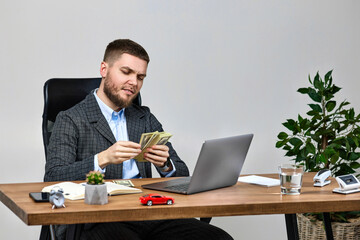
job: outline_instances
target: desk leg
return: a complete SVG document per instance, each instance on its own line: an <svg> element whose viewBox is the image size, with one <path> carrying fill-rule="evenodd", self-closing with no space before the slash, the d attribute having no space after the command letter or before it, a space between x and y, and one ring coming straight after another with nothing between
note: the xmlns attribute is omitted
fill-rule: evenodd
<svg viewBox="0 0 360 240"><path fill-rule="evenodd" d="M286 225L288 240L299 240L299 237L297 223L297 219L296 214L285 214Z"/></svg>
<svg viewBox="0 0 360 240"><path fill-rule="evenodd" d="M49 226L50 230L50 236L51 240L56 240L54 226L52 225Z"/></svg>
<svg viewBox="0 0 360 240"><path fill-rule="evenodd" d="M326 236L327 240L332 240L334 239L333 234L331 223L330 213L324 212L323 215L323 219L325 228Z"/></svg>

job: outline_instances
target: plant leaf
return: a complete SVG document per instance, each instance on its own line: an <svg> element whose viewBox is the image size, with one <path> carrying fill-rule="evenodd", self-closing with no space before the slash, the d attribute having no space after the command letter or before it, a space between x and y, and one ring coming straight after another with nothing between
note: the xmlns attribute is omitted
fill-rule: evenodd
<svg viewBox="0 0 360 240"><path fill-rule="evenodd" d="M337 173L341 174L339 175L351 174L355 172L350 166L344 163L340 164L340 169Z"/></svg>
<svg viewBox="0 0 360 240"><path fill-rule="evenodd" d="M359 159L360 157L360 153L351 152L350 154L349 152L349 160L350 160L354 161Z"/></svg>
<svg viewBox="0 0 360 240"><path fill-rule="evenodd" d="M316 89L320 89L321 87L320 77L318 71L315 77L314 76L314 80L313 84Z"/></svg>
<svg viewBox="0 0 360 240"><path fill-rule="evenodd" d="M330 162L332 164L334 164L338 161L339 157L339 152L337 152L331 157Z"/></svg>
<svg viewBox="0 0 360 240"><path fill-rule="evenodd" d="M324 154L329 157L329 158L335 154L336 154L336 152L333 148L328 146L324 151Z"/></svg>
<svg viewBox="0 0 360 240"><path fill-rule="evenodd" d="M342 89L334 85L330 88L330 92L333 94L334 94Z"/></svg>
<svg viewBox="0 0 360 240"><path fill-rule="evenodd" d="M316 162L317 164L324 163L325 163L326 165L327 161L324 155L323 154L319 154L316 158Z"/></svg>
<svg viewBox="0 0 360 240"><path fill-rule="evenodd" d="M334 70L332 70L328 71L325 75L325 77L324 81L325 79L325 84L327 84L327 82L332 78L331 74L332 76L332 71ZM331 84L330 82L329 87Z"/></svg>
<svg viewBox="0 0 360 240"><path fill-rule="evenodd" d="M291 143L295 148L301 145L302 143L302 141L298 138L294 137L290 139L289 141L290 145Z"/></svg>
<svg viewBox="0 0 360 240"><path fill-rule="evenodd" d="M354 142L357 148L358 146L359 148L359 142L357 137L352 137L352 139Z"/></svg>
<svg viewBox="0 0 360 240"><path fill-rule="evenodd" d="M351 168L356 169L360 168L360 163L356 162L351 162L350 165Z"/></svg>
<svg viewBox="0 0 360 240"><path fill-rule="evenodd" d="M298 121L300 125L304 119L300 116L300 113L298 116Z"/></svg>
<svg viewBox="0 0 360 240"><path fill-rule="evenodd" d="M306 149L308 153L310 153L315 154L316 150L314 145L311 143L307 143L306 145Z"/></svg>
<svg viewBox="0 0 360 240"><path fill-rule="evenodd" d="M309 93L308 94L311 99L316 102L321 103L322 97L321 99L321 95L317 93L314 89L310 89Z"/></svg>
<svg viewBox="0 0 360 240"><path fill-rule="evenodd" d="M340 105L338 109L340 110L341 109L345 106L351 104L345 100L340 104Z"/></svg>
<svg viewBox="0 0 360 240"><path fill-rule="evenodd" d="M319 112L317 111L311 110L307 112L307 115L311 116L315 116L319 115Z"/></svg>
<svg viewBox="0 0 360 240"><path fill-rule="evenodd" d="M331 124L334 129L339 129L340 127L340 126L339 122L338 122L334 120Z"/></svg>
<svg viewBox="0 0 360 240"><path fill-rule="evenodd" d="M277 137L280 139L284 140L285 139L288 137L288 134L284 132L280 132Z"/></svg>
<svg viewBox="0 0 360 240"><path fill-rule="evenodd" d="M354 113L354 108L351 108L349 111L349 118L350 120L354 120L355 112Z"/></svg>
<svg viewBox="0 0 360 240"><path fill-rule="evenodd" d="M288 129L292 131L296 130L295 129L296 122L292 119L287 119L287 122L284 122L283 125L284 126Z"/></svg>
<svg viewBox="0 0 360 240"><path fill-rule="evenodd" d="M283 150L284 150L288 151L292 149L289 145L285 145L283 148Z"/></svg>
<svg viewBox="0 0 360 240"><path fill-rule="evenodd" d="M318 112L322 112L322 107L321 109L320 105L316 104L309 104L309 105L314 111Z"/></svg>
<svg viewBox="0 0 360 240"><path fill-rule="evenodd" d="M334 95L327 90L325 90L323 96L324 94L325 101L328 101L334 97Z"/></svg>
<svg viewBox="0 0 360 240"><path fill-rule="evenodd" d="M284 155L287 156L295 156L296 154L291 150L290 150Z"/></svg>
<svg viewBox="0 0 360 240"><path fill-rule="evenodd" d="M325 107L328 112L330 112L334 109L336 105L336 101L329 101L327 102Z"/></svg>
<svg viewBox="0 0 360 240"><path fill-rule="evenodd" d="M285 140L281 140L276 143L276 148L280 148L284 146L283 150L284 148L286 151L286 147L285 144L286 146L289 140L287 139L283 139Z"/></svg>
<svg viewBox="0 0 360 240"><path fill-rule="evenodd" d="M300 88L296 91L302 94L308 94L309 90L309 88Z"/></svg>
<svg viewBox="0 0 360 240"><path fill-rule="evenodd" d="M309 128L310 126L310 121L307 119L303 119L305 120L301 121L300 126L301 129L305 130Z"/></svg>

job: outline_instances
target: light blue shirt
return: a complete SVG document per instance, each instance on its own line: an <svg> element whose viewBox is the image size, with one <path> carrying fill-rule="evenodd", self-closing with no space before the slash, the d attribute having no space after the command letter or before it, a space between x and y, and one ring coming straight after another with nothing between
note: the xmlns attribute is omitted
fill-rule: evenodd
<svg viewBox="0 0 360 240"><path fill-rule="evenodd" d="M116 141L129 141L127 129L125 113L125 109L121 109L118 113L109 107L96 95L97 89L93 92L101 111L109 125L109 126L115 137ZM131 159L123 162L123 168L122 173L123 179L140 178L139 170L134 159ZM97 153L94 157L94 170L99 171L105 174L106 168L101 169L98 163L98 156ZM172 176L175 172L175 167L172 163L173 167L173 171L164 173L168 177Z"/></svg>

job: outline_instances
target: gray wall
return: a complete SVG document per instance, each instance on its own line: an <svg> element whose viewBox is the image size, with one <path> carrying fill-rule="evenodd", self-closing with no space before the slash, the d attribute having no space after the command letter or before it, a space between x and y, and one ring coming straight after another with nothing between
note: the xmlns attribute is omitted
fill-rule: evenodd
<svg viewBox="0 0 360 240"><path fill-rule="evenodd" d="M44 173L44 157L41 132L41 117L43 105L42 87L46 80L53 77L99 77L99 65L107 43L117 38L130 38L142 44L149 52L151 60L142 92L143 101L162 122L166 130L174 134L172 142L192 172L202 143L206 139L253 132L255 136L242 173L274 173L279 163L288 162L281 151L275 148L276 135L283 129L281 124L285 119L297 117L297 113L306 114L308 98L295 92L297 88L308 86L307 77L309 73L313 76L318 70L322 76L332 68L335 83L343 88L338 95L338 100L348 99L359 113L360 102L358 72L360 61L359 1L277 1L273 0L253 1L207 1L203 0L179 1L93 1L88 0L74 1L0 1L0 27L1 111L0 138L2 170L0 174L0 183L41 181ZM220 217L213 220L214 224L225 229L237 239L286 239L284 217L280 215L263 216ZM27 226L0 203L0 239L38 239L39 226Z"/></svg>

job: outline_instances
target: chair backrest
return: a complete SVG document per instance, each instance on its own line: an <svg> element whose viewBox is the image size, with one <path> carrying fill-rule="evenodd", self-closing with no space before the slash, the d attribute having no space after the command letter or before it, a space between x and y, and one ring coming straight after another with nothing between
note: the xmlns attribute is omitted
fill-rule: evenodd
<svg viewBox="0 0 360 240"><path fill-rule="evenodd" d="M45 151L45 156L47 156L47 148L52 131L52 128L56 118L57 114L61 111L67 110L84 99L92 90L99 87L102 78L53 78L45 82L44 87L44 105L42 125L43 142ZM141 98L140 94L134 99L133 104L141 106Z"/></svg>

